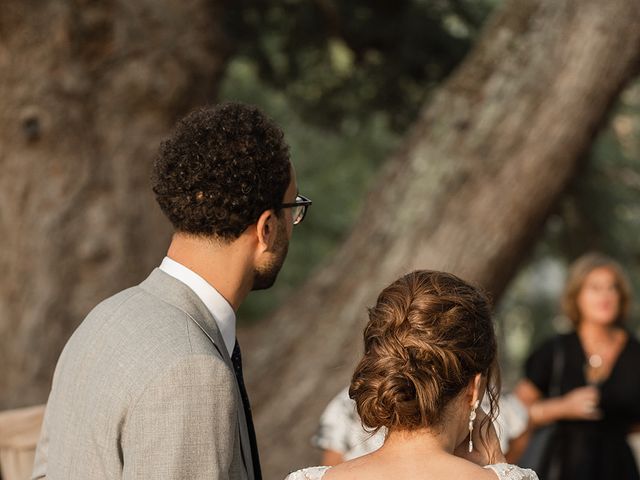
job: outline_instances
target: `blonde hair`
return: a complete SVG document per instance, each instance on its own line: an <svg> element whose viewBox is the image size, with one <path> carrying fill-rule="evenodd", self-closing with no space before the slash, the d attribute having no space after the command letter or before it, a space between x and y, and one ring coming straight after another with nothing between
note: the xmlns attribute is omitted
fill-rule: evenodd
<svg viewBox="0 0 640 480"><path fill-rule="evenodd" d="M561 302L562 311L569 319L575 327L580 324L581 316L577 301L581 290L583 287L587 276L593 271L600 268L605 268L609 270L614 274L616 287L619 294L619 309L616 323L621 324L627 319L631 304L631 290L630 283L624 271L619 263L613 259L600 253L593 252L584 255L580 257L571 264Z"/></svg>
<svg viewBox="0 0 640 480"><path fill-rule="evenodd" d="M500 381L496 358L497 346L489 301L484 293L455 276L447 273L423 270L413 272L400 278L381 292L374 307L369 310L369 321L364 332L364 355L354 372L349 393L356 403L358 412L365 426L372 429L385 427L389 429L408 430L440 426L446 405L466 388L477 373L487 376L487 392L490 402L490 419L495 415Z"/></svg>

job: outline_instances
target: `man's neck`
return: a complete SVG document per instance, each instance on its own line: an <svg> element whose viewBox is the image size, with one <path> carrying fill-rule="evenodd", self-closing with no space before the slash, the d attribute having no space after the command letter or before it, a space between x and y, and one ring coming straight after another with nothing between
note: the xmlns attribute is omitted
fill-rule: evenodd
<svg viewBox="0 0 640 480"><path fill-rule="evenodd" d="M236 312L242 302L252 288L253 272L250 263L250 258L241 238L229 243L225 243L205 238L177 233L173 237L167 253L168 257L195 272L216 289L229 303Z"/></svg>

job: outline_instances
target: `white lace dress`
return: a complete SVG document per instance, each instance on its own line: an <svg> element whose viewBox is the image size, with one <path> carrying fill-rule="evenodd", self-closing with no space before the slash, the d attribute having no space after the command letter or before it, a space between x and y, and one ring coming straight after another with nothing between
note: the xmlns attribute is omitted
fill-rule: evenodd
<svg viewBox="0 0 640 480"><path fill-rule="evenodd" d="M515 465L502 463L498 464L488 465L483 468L492 469L496 474L499 480L538 480L538 476L533 470L527 469L523 469ZM330 467L322 466L324 467L312 467L299 470L288 475L284 480L321 480L326 472Z"/></svg>

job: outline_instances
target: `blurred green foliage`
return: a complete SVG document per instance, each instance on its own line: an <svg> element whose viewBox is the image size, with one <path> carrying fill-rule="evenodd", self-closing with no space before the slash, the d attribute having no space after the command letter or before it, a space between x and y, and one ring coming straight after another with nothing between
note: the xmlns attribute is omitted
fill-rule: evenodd
<svg viewBox="0 0 640 480"><path fill-rule="evenodd" d="M291 106L306 120L333 130L354 119L365 121L370 115L381 114L389 117L389 125L396 131L404 131L416 116L418 110L436 84L449 74L465 55L495 0L353 0L347 2L335 0L236 0L230 6L226 22L227 32L235 51L234 58L245 58L254 65L260 81L286 93Z"/></svg>

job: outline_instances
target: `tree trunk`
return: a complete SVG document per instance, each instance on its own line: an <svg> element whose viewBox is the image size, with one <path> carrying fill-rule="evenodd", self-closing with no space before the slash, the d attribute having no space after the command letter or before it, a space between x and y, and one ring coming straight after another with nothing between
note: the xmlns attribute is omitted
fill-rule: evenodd
<svg viewBox="0 0 640 480"><path fill-rule="evenodd" d="M247 374L267 479L283 478L287 471L319 460L308 443L324 405L348 380L361 349L361 331L367 317L365 307L374 304L378 291L403 273L421 268L448 270L486 288L497 300L540 232L546 218L565 188L623 86L637 71L640 61L640 3L628 0L518 0L507 3L491 20L473 51L423 110L399 152L387 164L349 238L329 264L314 275L279 311L244 337Z"/></svg>
<svg viewBox="0 0 640 480"><path fill-rule="evenodd" d="M213 100L226 57L224 39L219 26L220 2L205 0L106 0L91 2L84 0L3 0L0 10L0 156L0 232L2 239L0 262L0 409L46 401L54 364L70 333L99 300L140 280L152 268L168 244L170 229L152 198L149 182L150 164L160 140L177 118L195 105Z"/></svg>

